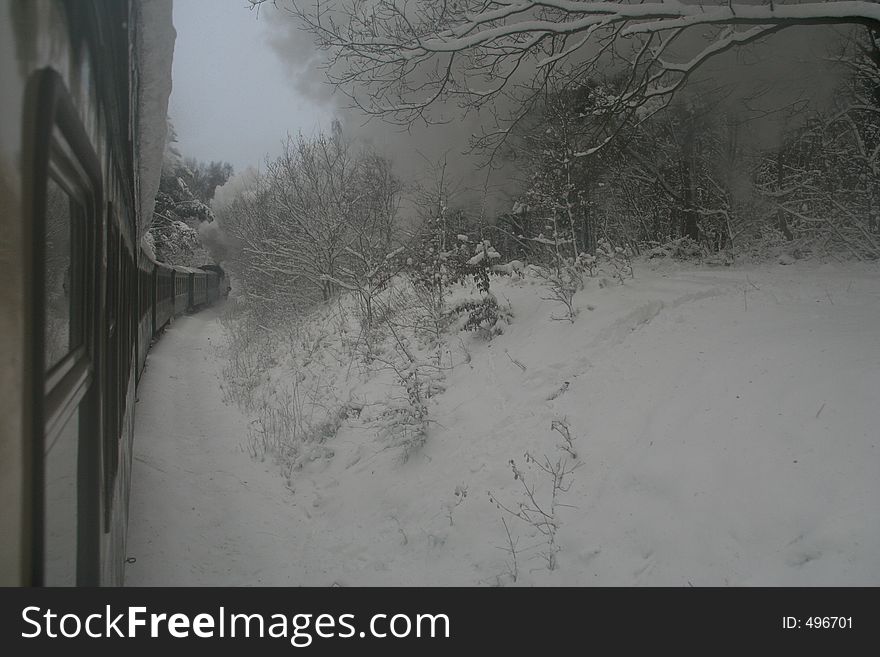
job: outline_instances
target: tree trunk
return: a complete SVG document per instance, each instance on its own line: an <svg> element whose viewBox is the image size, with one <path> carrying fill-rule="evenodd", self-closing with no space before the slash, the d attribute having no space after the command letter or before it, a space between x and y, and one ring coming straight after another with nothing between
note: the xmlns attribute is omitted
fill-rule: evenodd
<svg viewBox="0 0 880 657"><path fill-rule="evenodd" d="M785 213L781 208L777 210L777 225L779 229L783 234L788 242L793 240L793 235L787 223ZM777 175L777 188L781 190L784 183L784 152L781 148L777 155L776 161Z"/></svg>
<svg viewBox="0 0 880 657"><path fill-rule="evenodd" d="M690 140L686 140L686 153L681 161L681 171L684 190L684 198L685 202L684 206L681 210L681 234L695 241L699 241L699 229L697 215L694 206L694 193L693 174L691 165Z"/></svg>
<svg viewBox="0 0 880 657"><path fill-rule="evenodd" d="M581 224L583 252L590 254L595 254L596 244L595 233L593 226L592 215L590 209L589 187L585 185L584 192L585 197L581 206Z"/></svg>

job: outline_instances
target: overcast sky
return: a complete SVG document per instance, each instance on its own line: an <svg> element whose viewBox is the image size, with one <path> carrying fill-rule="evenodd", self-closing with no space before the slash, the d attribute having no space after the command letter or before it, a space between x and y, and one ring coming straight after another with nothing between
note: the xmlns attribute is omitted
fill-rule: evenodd
<svg viewBox="0 0 880 657"><path fill-rule="evenodd" d="M312 132L318 127L329 125L329 112L295 91L294 84L277 52L269 46L270 15L263 11L259 17L247 8L245 0L174 0L174 22L177 33L173 67L173 90L171 98L170 115L178 134L179 148L184 156L192 156L204 161L224 160L232 163L236 171L262 164L266 153L277 155L280 151L280 143L287 133Z"/></svg>

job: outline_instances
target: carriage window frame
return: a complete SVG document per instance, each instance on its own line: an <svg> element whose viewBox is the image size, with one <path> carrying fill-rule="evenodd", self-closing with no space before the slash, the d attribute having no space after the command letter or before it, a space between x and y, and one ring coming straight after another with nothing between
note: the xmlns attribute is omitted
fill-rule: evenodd
<svg viewBox="0 0 880 657"><path fill-rule="evenodd" d="M90 195L83 188L83 181L89 179L70 153L70 147L56 126L50 138L50 150L47 175L44 184L46 190L50 181L59 187L67 196L72 206L77 206L70 213L70 267L79 278L75 287L71 282L71 313L69 317L69 327L71 342L76 337L77 343L69 345L65 354L49 367L44 367L46 374L45 388L48 393L63 381L65 377L81 360L93 357L87 340L89 311L95 300L89 297L88 282L91 250L94 246L88 242L94 241L96 218L92 212ZM44 244L47 213L44 213L41 240ZM42 302L45 308L45 297Z"/></svg>
<svg viewBox="0 0 880 657"><path fill-rule="evenodd" d="M78 210L71 213L71 267L81 278L78 287L79 299L70 299L78 311L71 316L70 331L78 335L78 343L69 347L67 353L47 369L45 365L45 336L42 331L46 321L45 304L45 248L47 211L44 197L36 215L34 242L39 251L35 260L39 310L38 325L42 328L39 337L41 356L35 363L43 363L43 393L46 398L43 421L45 439L51 443L82 401L95 376L98 355L95 343L95 317L99 302L96 296L96 263L102 216L101 183L98 160L64 86L56 72L52 71L47 75L50 94L51 125L44 135L44 144L37 135L37 146L44 150L42 171L37 171L34 190L37 196L45 197L50 180L61 188Z"/></svg>
<svg viewBox="0 0 880 657"><path fill-rule="evenodd" d="M45 67L32 76L29 113L33 118L26 151L28 175L24 179L29 210L27 230L30 256L30 344L29 348L31 413L30 506L33 510L31 532L31 580L34 585L45 584L45 497L47 454L72 418L78 425L76 475L77 479L76 560L75 580L77 585L93 585L100 581L100 490L94 483L100 480L100 450L101 405L97 379L102 365L99 342L101 300L97 289L101 279L98 265L103 236L103 189L100 161L60 73ZM77 208L75 221L71 210L71 271L76 259L81 280L76 312L79 344L69 345L67 352L47 368L46 357L46 265L47 197L50 180L60 188Z"/></svg>

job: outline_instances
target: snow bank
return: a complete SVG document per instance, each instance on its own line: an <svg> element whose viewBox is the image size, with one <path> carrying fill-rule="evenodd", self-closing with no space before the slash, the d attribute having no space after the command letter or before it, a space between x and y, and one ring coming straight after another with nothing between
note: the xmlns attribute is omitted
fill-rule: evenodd
<svg viewBox="0 0 880 657"><path fill-rule="evenodd" d="M314 392L316 404L347 409L283 478L271 459L254 463L241 448L259 415L223 404L219 388L205 384L218 376L224 361L207 345L221 340L222 328L201 315L176 323L153 354L141 389L134 473L130 584L456 585L851 586L880 585L880 532L875 505L880 496L877 391L880 387L880 278L877 267L797 264L709 271L667 262L643 263L634 280L602 287L591 283L574 298L582 310L575 324L549 319L557 309L534 277L493 279L492 292L512 305L515 318L503 334L488 342L470 333L448 336L438 383L424 405L430 418L424 443L406 457L380 424L388 410L406 409L405 392L380 361L392 356L375 344L373 363L364 362L350 346L365 343L345 304L325 308L257 373L268 402L298 385L297 403ZM504 513L491 498L512 509L525 502L523 481L547 504L552 488L537 466L545 459L577 465L555 515L555 570L547 569L548 540L536 527ZM419 342L408 334L400 339L417 355ZM501 518L510 529L515 559ZM457 288L450 304L469 290Z"/></svg>

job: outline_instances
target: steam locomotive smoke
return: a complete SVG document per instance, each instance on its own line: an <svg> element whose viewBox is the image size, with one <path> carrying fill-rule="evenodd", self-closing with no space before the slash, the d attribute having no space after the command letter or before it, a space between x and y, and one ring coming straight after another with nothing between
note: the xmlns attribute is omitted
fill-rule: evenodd
<svg viewBox="0 0 880 657"><path fill-rule="evenodd" d="M360 139L391 159L400 177L407 183L429 182L431 166L445 159L451 179L466 182L457 202L491 214L509 209L523 174L508 162L503 169L491 172L481 166L482 156L468 152L469 138L493 127L492 117L473 114L462 118L457 108L450 105L439 108L439 113L454 119L439 125L415 125L406 130L375 118L368 120L348 106L348 99L325 81L322 53L315 49L311 38L288 13L264 5L260 19L267 23L268 42L285 66L292 85L300 95L326 107L341 120L346 134ZM830 105L840 72L826 63L839 45L843 34L824 28L798 28L783 32L762 44L721 56L702 69L695 78L727 95L724 106L749 120L745 147L756 150L772 148L795 126L789 107L825 109ZM499 115L509 109L500 98L494 108ZM699 45L700 35L694 34L688 37L691 46ZM801 111L796 115L802 117L808 113Z"/></svg>
<svg viewBox="0 0 880 657"><path fill-rule="evenodd" d="M439 108L437 115L449 120L435 124L418 124L405 128L374 117L367 117L351 107L349 99L328 84L324 75L322 52L315 50L311 36L300 29L298 23L286 13L269 9L261 18L268 23L268 42L286 68L292 86L299 94L328 109L340 120L347 135L356 138L392 160L397 173L406 184L431 183L431 169L442 161L446 163L450 186L459 189L455 201L477 211L481 208L488 214L509 209L512 203L509 195L514 189L511 170L503 168L490 171L483 165L485 158L469 149L470 137L480 134L484 126L488 127L488 120L474 114L462 117L459 109L451 104ZM499 105L497 110L507 109Z"/></svg>

